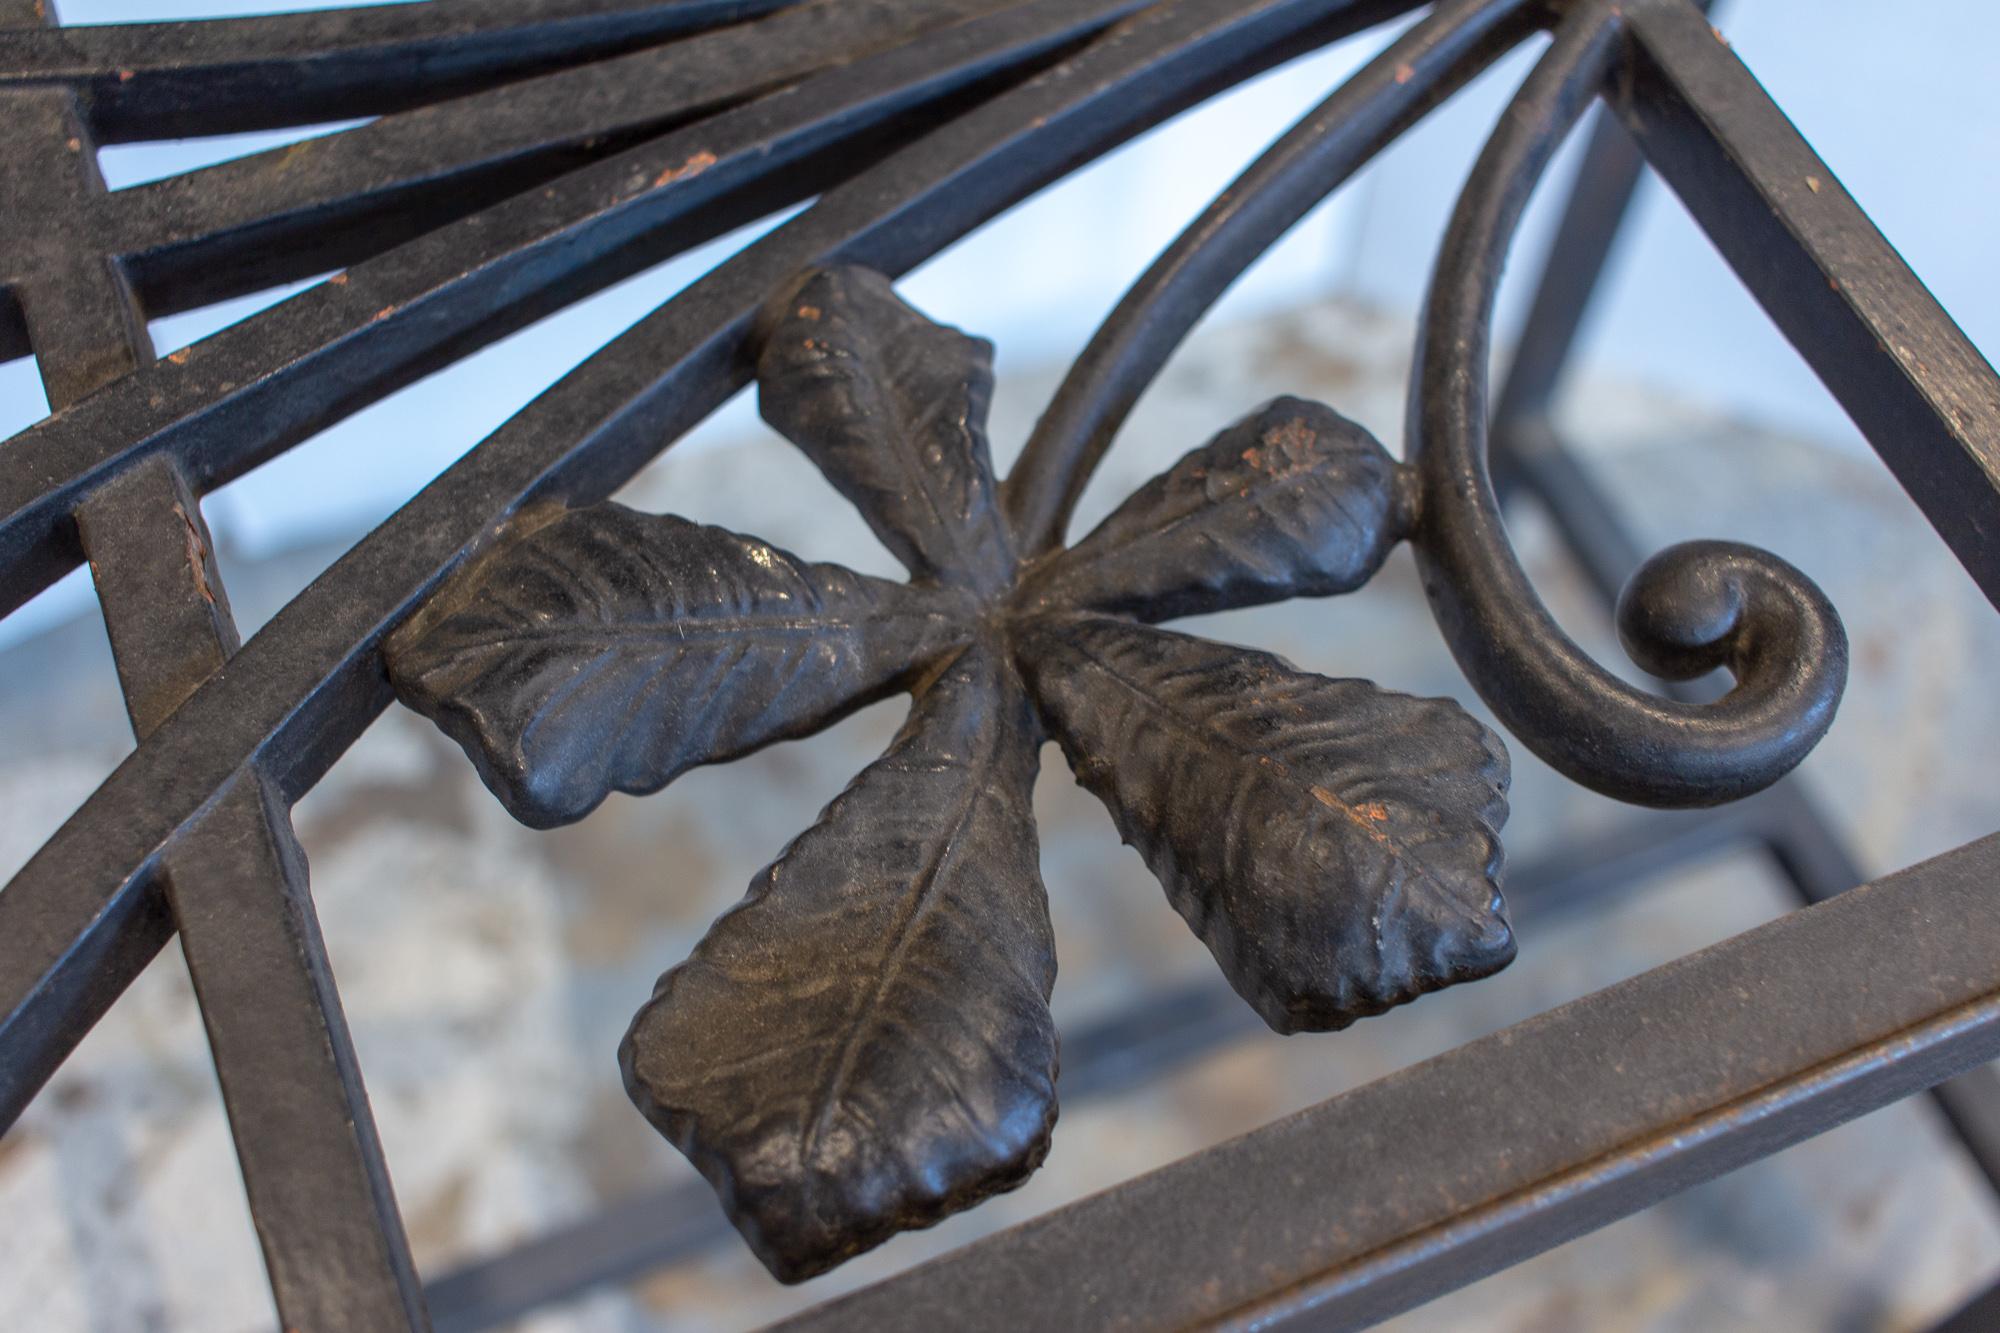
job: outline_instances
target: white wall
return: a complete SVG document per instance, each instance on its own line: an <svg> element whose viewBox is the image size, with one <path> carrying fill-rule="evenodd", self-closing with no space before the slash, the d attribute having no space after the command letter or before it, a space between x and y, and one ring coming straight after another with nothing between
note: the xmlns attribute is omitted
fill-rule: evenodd
<svg viewBox="0 0 2000 1333"><path fill-rule="evenodd" d="M1987 0L1727 0L1721 21L1735 46L1988 355L2000 352L2000 269L1990 254L2000 223L2000 105L1992 53L2000 43L2000 7ZM1262 147L1383 43L1379 34L1290 65L1186 116L1000 219L913 275L904 289L926 311L995 338L1003 367L1071 355L1156 251ZM666 299L741 236L629 280L369 409L210 499L207 508L224 549L252 555L353 531L382 517L580 358ZM1585 365L1649 379L1746 413L1853 441L1853 430L1664 190L1649 183L1587 338ZM1533 54L1521 52L1442 110L1265 258L1217 312L1219 317L1343 293L1411 313L1421 295L1442 223L1473 154ZM114 188L252 150L297 134L108 149L103 166ZM317 7L315 0L58 0L66 21L93 22ZM1545 188L1524 234L1501 313L1504 337L1542 253L1557 188ZM156 341L166 353L268 304L279 292L156 322ZM27 424L47 410L29 364L0 365L0 435ZM88 606L88 590L75 578L0 626L0 643ZM719 423L724 431L749 416L740 398Z"/></svg>

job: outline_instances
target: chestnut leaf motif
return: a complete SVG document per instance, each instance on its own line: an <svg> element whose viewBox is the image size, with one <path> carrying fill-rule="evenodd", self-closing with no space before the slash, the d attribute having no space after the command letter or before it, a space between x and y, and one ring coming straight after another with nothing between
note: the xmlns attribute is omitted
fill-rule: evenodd
<svg viewBox="0 0 2000 1333"><path fill-rule="evenodd" d="M700 1168L761 1260L791 1282L1021 1183L1045 1157L1057 1112L1058 1037L1048 1007L1056 957L1030 804L1042 741L1052 738L1246 1000L1278 1031L1329 1030L1507 965L1515 951L1499 886L1508 761L1501 741L1456 704L1313 675L1268 654L1154 627L1177 617L1359 588L1410 527L1408 474L1363 428L1316 403L1279 398L1189 453L1073 546L1025 563L1001 504L985 432L992 346L915 312L877 272L848 266L811 273L768 322L757 365L761 410L862 513L912 577L900 584L805 560L747 536L606 503L527 523L390 643L388 668L399 697L455 738L508 810L537 828L578 820L613 791L650 793L689 769L824 728L862 705L902 690L914 700L898 737L754 882L639 1012L619 1053L628 1090L645 1116Z"/></svg>

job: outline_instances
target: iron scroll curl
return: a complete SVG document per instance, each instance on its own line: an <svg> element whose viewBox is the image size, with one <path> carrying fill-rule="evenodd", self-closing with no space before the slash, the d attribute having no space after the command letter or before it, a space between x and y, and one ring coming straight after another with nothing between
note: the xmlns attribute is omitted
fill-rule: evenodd
<svg viewBox="0 0 2000 1333"><path fill-rule="evenodd" d="M1620 17L1613 7L1590 7L1569 18L1502 118L1466 183L1441 246L1420 329L1410 389L1406 443L1420 482L1413 543L1436 620L1467 677L1512 733L1567 777L1628 802L1671 807L1721 804L1762 790L1795 767L1829 728L1847 678L1848 644L1840 619L1825 595L1801 572L1770 552L1736 542L1698 541L1670 547L1645 562L1624 589L1617 606L1618 636L1637 665L1666 680L1690 680L1722 666L1736 678L1730 693L1710 704L1669 699L1632 686L1596 663L1562 630L1534 591L1506 534L1489 467L1486 371L1498 278L1532 190L1562 141L1596 95L1620 39Z"/></svg>

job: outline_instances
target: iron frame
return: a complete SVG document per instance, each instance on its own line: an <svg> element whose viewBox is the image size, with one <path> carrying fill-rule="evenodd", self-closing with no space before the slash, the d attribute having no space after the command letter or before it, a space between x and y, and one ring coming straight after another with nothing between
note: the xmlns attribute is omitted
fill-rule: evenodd
<svg viewBox="0 0 2000 1333"><path fill-rule="evenodd" d="M767 294L809 266L841 259L900 273L1028 194L1176 111L1292 55L1419 7L1417 0L988 0L945 7L696 0L462 0L271 19L54 30L38 0L0 3L0 102L19 131L0 161L17 222L0 257L0 355L35 354L55 413L0 452L0 607L10 610L88 557L140 747L0 895L0 1124L6 1124L177 929L201 999L279 1312L287 1327L426 1327L425 1315L287 812L387 704L381 643L525 505L601 499L748 379L739 351ZM799 1324L869 1328L988 1322L1355 1326L1382 1317L1890 1101L1930 1087L1990 1179L2000 1163L2000 1098L1984 1062L2000 1055L2000 926L1980 907L2000 860L1995 837L1866 885L1810 799L1791 781L1716 814L1644 815L1608 843L1515 876L1529 909L1588 901L1638 868L1745 838L1766 849L1810 907L809 1313ZM1294 144L1337 180L1359 165L1497 49L1534 27L1602 23L1604 117L1493 420L1496 483L1540 496L1609 600L1637 561L1610 505L1548 423L1549 403L1643 161L1662 176L1837 397L1991 601L2000 586L2000 382L1689 0L1460 3L1498 35L1409 97L1369 87ZM780 206L818 200L581 365L354 548L246 644L237 644L198 499L340 417L560 304ZM1139 286L1083 358L1099 396L1060 401L1083 453L1055 451L1015 501L1032 530L1050 530L1139 390L1218 293L1324 192L1280 153L1259 164ZM472 1329L706 1241L705 1202L658 1198L430 1284L438 1326ZM354 116L384 117L282 176L268 156L112 196L94 173L95 144ZM1087 1095L1226 1040L1240 1021L1204 990L1072 1039ZM342 265L339 277L158 363L144 318ZM700 42L705 80L661 94L647 76ZM590 78L634 91L595 119L567 99ZM635 1220L678 1226L620 1254L599 1245Z"/></svg>

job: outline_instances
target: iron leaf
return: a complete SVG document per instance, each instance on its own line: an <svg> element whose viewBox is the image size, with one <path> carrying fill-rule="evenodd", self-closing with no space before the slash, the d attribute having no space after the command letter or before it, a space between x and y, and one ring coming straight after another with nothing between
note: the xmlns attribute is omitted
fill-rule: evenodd
<svg viewBox="0 0 2000 1333"><path fill-rule="evenodd" d="M1251 413L1147 483L1077 545L1057 555L1035 575L1026 591L1030 604L1089 608L1157 621L1304 596L1325 596L1352 591L1366 582L1403 534L1407 520L1398 464L1364 428L1320 404L1284 396Z"/></svg>
<svg viewBox="0 0 2000 1333"><path fill-rule="evenodd" d="M620 1050L628 1088L645 1115L705 1173L755 1252L781 1280L801 1281L907 1228L922 1227L1021 1182L1044 1158L1056 1111L1057 1034L1047 1007L1056 962L1030 807L1041 736L1014 673L999 653L973 647L919 698L899 738L754 883L745 901L718 920L687 962L664 975Z"/></svg>
<svg viewBox="0 0 2000 1333"><path fill-rule="evenodd" d="M970 632L966 606L947 593L871 579L833 565L808 563L765 543L710 526L606 504L568 513L506 548L485 567L463 604L414 637L391 644L387 665L400 698L462 744L488 786L520 821L542 829L581 819L611 791L652 792L693 766L737 757L769 742L809 733L896 689L914 666L940 655Z"/></svg>
<svg viewBox="0 0 2000 1333"><path fill-rule="evenodd" d="M992 595L1009 583L1015 563L1011 537L1000 513L985 427L993 386L991 343L933 322L902 301L885 276L867 268L841 267L816 271L782 309L763 345L758 370L760 407L764 418L807 453L840 492L854 503L886 546L917 578L930 578Z"/></svg>
<svg viewBox="0 0 2000 1333"><path fill-rule="evenodd" d="M1451 701L1394 694L1361 680L1335 680L1298 672L1273 655L1093 615L1035 621L1020 631L1020 656L1036 700L1082 783L1100 797L1238 990L1278 1032L1337 1029L1437 988L1491 974L1510 961L1515 950L1498 885L1508 766L1499 740Z"/></svg>

